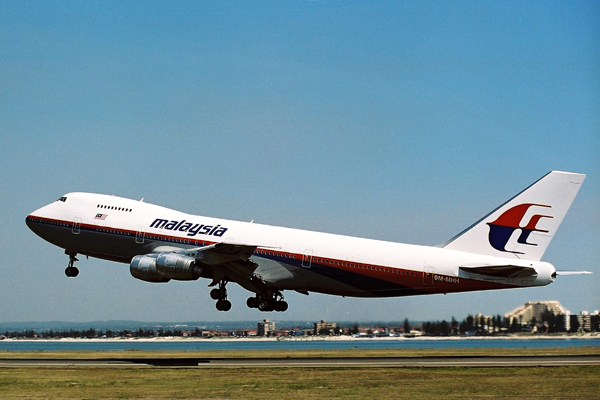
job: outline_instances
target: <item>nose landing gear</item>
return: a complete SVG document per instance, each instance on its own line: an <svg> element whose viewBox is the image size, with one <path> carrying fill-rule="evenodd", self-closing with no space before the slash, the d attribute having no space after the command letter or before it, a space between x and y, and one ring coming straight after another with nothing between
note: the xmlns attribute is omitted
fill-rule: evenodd
<svg viewBox="0 0 600 400"><path fill-rule="evenodd" d="M80 261L76 258L77 253L69 251L65 251L65 254L69 255L69 262L68 266L65 270L65 275L70 278L72 278L77 277L79 273L79 269L73 265L76 261Z"/></svg>

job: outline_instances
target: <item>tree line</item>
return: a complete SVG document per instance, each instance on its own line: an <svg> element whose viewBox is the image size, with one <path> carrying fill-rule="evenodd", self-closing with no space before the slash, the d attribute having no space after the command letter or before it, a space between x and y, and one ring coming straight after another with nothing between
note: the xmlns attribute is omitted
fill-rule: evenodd
<svg viewBox="0 0 600 400"><path fill-rule="evenodd" d="M530 332L535 330L538 333L550 333L567 332L574 333L580 331L581 326L577 315L556 315L550 312L545 312L539 321L534 317L529 321L524 322L516 318L508 318L498 315L489 317L481 315L475 316L469 315L459 323L453 316L450 322L445 320L439 321L428 321L420 324L420 329L424 334L436 336L466 335L473 334L484 335L502 333L509 333ZM590 322L589 331L599 331L599 325L600 319L598 315L591 315ZM565 328L565 318L569 318L569 330ZM406 318L404 325L404 332L410 325Z"/></svg>
<svg viewBox="0 0 600 400"><path fill-rule="evenodd" d="M460 322L453 317L449 321L445 320L428 321L411 324L407 318L401 323L393 324L389 327L383 328L386 333L407 334L417 331L430 336L487 335L510 333L529 332L535 329L539 333L550 333L565 332L565 318L569 318L570 326L569 332L577 332L582 328L578 321L577 315L563 316L548 312L543 314L540 322L534 318L526 323L516 318L511 319L498 315L489 317L481 315L469 315ZM70 329L58 331L50 330L43 330L39 332L33 330L13 331L0 334L0 338L30 339L97 338L144 338L167 337L203 337L203 331L198 328L183 331L176 328L140 328L136 330L105 330L90 328L86 330ZM361 330L358 323L355 323L345 330L341 325L331 328L324 328L314 333L318 335L349 335L358 334ZM600 315L590 315L591 325L585 330L600 331ZM275 332L275 336L298 333L284 329L279 329ZM238 332L234 330L228 332L229 336L236 336ZM367 334L375 333L375 328L367 329Z"/></svg>
<svg viewBox="0 0 600 400"><path fill-rule="evenodd" d="M86 330L71 329L59 331L49 330L45 330L38 332L34 330L12 331L6 331L3 335L7 338L36 339L52 339L75 338L84 338L88 339L97 338L121 338L125 337L140 338L165 337L180 337L184 335L184 331L177 329L163 329L141 328L134 330L105 330L90 328ZM202 332L198 327L194 330L185 332L186 336L202 336Z"/></svg>

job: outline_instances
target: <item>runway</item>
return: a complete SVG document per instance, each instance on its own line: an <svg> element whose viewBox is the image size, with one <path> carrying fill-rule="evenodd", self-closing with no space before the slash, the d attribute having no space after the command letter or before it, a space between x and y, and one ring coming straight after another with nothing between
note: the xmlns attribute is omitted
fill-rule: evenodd
<svg viewBox="0 0 600 400"><path fill-rule="evenodd" d="M150 367L185 367L208 368L271 368L275 367L290 368L317 368L321 367L356 368L399 368L418 367L422 368L443 367L522 367L541 366L546 367L587 366L600 365L600 355L569 355L565 356L465 356L399 357L321 357L299 358L290 357L286 358L129 358L81 359L44 359L40 358L18 359L0 359L0 368L31 367L110 367L127 368Z"/></svg>

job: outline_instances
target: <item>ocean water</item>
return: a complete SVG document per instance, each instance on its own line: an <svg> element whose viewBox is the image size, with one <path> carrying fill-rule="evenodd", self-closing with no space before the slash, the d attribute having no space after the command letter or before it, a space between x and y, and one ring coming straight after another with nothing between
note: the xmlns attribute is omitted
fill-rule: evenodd
<svg viewBox="0 0 600 400"><path fill-rule="evenodd" d="M156 350L187 351L218 350L295 350L318 349L324 350L363 349L435 349L448 348L452 349L469 348L540 348L596 346L600 346L600 338L520 339L433 339L393 339L323 340L223 340L216 339L198 340L175 340L153 341L131 340L78 340L74 341L62 340L0 340L0 351L99 351Z"/></svg>

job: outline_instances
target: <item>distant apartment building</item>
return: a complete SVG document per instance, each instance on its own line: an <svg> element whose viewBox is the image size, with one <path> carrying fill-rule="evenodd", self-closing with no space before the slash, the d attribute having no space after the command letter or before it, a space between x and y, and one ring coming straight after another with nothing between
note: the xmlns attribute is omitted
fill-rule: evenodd
<svg viewBox="0 0 600 400"><path fill-rule="evenodd" d="M261 322L258 322L257 331L257 336L268 336L272 333L271 332L275 333L275 322L265 319Z"/></svg>
<svg viewBox="0 0 600 400"><path fill-rule="evenodd" d="M578 318L579 330L585 332L590 332L591 330L591 316L587 311L583 311L577 316Z"/></svg>
<svg viewBox="0 0 600 400"><path fill-rule="evenodd" d="M579 314L572 314L567 310L557 301L542 301L540 302L528 302L509 313L505 314L505 319L506 317L511 325L515 321L522 326L529 325L535 320L536 325L549 325L552 318L554 319L555 331L564 332L588 332L599 331L600 327L600 312L596 310L591 313L582 310Z"/></svg>
<svg viewBox="0 0 600 400"><path fill-rule="evenodd" d="M336 323L327 322L324 320L319 321L321 322L315 323L314 324L314 335L333 334L337 327Z"/></svg>
<svg viewBox="0 0 600 400"><path fill-rule="evenodd" d="M599 332L600 332L600 311L596 310L592 313L591 318L592 331Z"/></svg>
<svg viewBox="0 0 600 400"><path fill-rule="evenodd" d="M576 322L574 321L577 325L577 331L582 332L586 332L599 331L600 315L600 311L596 310L594 312L590 313L586 311L582 311L579 315L576 315Z"/></svg>
<svg viewBox="0 0 600 400"><path fill-rule="evenodd" d="M492 321L495 317L485 315L481 313L479 313L473 316L474 326L479 328L477 329L482 332L493 333L495 328L493 321Z"/></svg>
<svg viewBox="0 0 600 400"><path fill-rule="evenodd" d="M557 324L559 328L558 330L562 332L566 332L570 331L571 327L571 321L573 316L571 315L569 311L568 310L566 314L561 314L557 315Z"/></svg>
<svg viewBox="0 0 600 400"><path fill-rule="evenodd" d="M530 324L535 319L536 323L541 323L545 314L551 314L555 316L562 315L568 315L568 311L557 301L540 301L536 302L528 302L521 306L511 312L507 313L504 317L508 319L511 325L515 319L519 324L524 325Z"/></svg>

